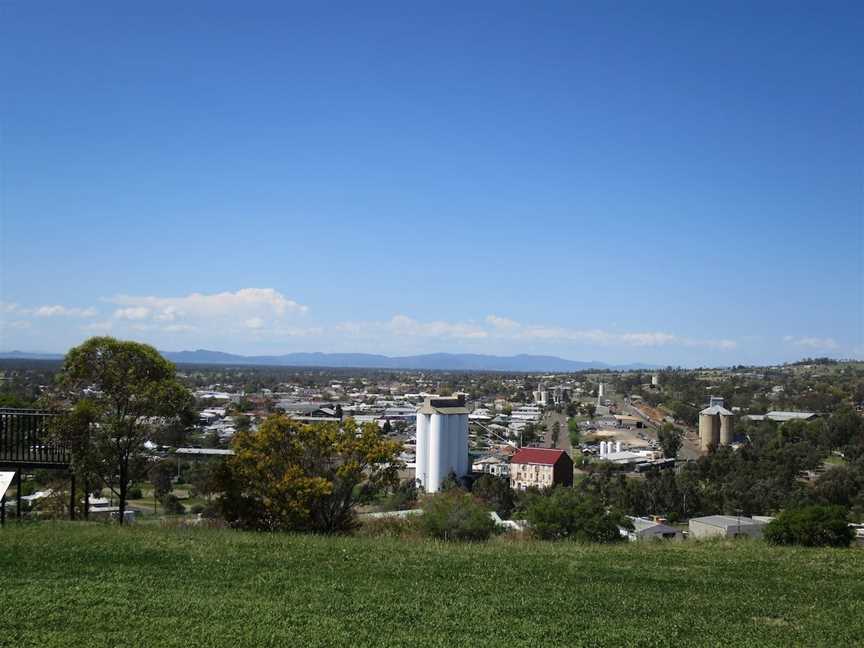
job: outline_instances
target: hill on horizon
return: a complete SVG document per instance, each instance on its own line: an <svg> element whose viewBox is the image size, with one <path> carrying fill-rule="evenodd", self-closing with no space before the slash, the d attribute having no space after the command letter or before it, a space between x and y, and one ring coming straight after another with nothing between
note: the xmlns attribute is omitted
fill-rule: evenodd
<svg viewBox="0 0 864 648"><path fill-rule="evenodd" d="M536 371L549 371L572 372L593 369L653 369L657 366L638 363L622 365L614 365L597 361L579 361L566 359L555 356L522 354L506 356L460 353L436 353L405 356L389 356L380 354L303 352L274 355L243 355L203 349L191 351L161 351L166 358L178 364L222 364L342 368L393 369L406 370L509 371L523 372ZM62 354L33 353L17 351L0 353L0 359L62 359Z"/></svg>

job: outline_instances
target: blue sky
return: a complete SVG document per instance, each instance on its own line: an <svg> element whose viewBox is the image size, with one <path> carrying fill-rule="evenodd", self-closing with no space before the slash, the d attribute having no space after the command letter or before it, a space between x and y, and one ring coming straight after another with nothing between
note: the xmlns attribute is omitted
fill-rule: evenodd
<svg viewBox="0 0 864 648"><path fill-rule="evenodd" d="M97 332L148 341L165 350L208 348L244 353L303 351L549 353L575 359L696 365L773 362L817 355L864 357L862 260L864 201L864 8L861 3L361 3L86 3L13 1L0 7L2 224L0 232L0 350L62 351Z"/></svg>

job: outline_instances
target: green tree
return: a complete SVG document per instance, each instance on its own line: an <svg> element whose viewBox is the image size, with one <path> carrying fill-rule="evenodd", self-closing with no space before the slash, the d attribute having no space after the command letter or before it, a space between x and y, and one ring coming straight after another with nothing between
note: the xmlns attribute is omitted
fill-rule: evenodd
<svg viewBox="0 0 864 648"><path fill-rule="evenodd" d="M619 526L632 529L632 523L624 516L616 512L607 510L598 499L581 493L571 488L556 487L528 499L525 511L525 517L534 535L540 539L551 540L571 539L580 541L608 543L622 541Z"/></svg>
<svg viewBox="0 0 864 648"><path fill-rule="evenodd" d="M861 490L862 485L857 475L848 466L838 466L825 471L817 480L815 486L815 493L821 500L830 505L839 505L848 508Z"/></svg>
<svg viewBox="0 0 864 648"><path fill-rule="evenodd" d="M248 415L242 414L238 414L233 417L233 421L234 427L236 432L243 432L248 431L251 427L251 419Z"/></svg>
<svg viewBox="0 0 864 648"><path fill-rule="evenodd" d="M176 496L172 494L168 494L163 498L162 502L165 513L169 515L180 515L185 514L186 510L184 506Z"/></svg>
<svg viewBox="0 0 864 648"><path fill-rule="evenodd" d="M492 475L484 474L475 481L472 490L473 495L499 514L503 518L509 518L515 506L515 500L513 491L510 486L508 479L499 477Z"/></svg>
<svg viewBox="0 0 864 648"><path fill-rule="evenodd" d="M840 547L847 547L854 537L854 531L849 527L845 508L837 506L809 506L784 511L767 525L764 531L764 537L767 542L778 545L827 546Z"/></svg>
<svg viewBox="0 0 864 648"><path fill-rule="evenodd" d="M119 499L119 522L123 523L129 484L147 468L144 459L144 443L155 429L177 418L192 406L193 400L186 388L176 380L174 365L162 357L152 346L108 337L95 337L68 351L60 376L60 384L76 402L72 414L60 428L75 456L77 469L103 482Z"/></svg>
<svg viewBox="0 0 864 648"><path fill-rule="evenodd" d="M658 441L661 448L667 458L676 458L682 444L682 437L679 430L669 423L664 423L658 432Z"/></svg>
<svg viewBox="0 0 864 648"><path fill-rule="evenodd" d="M574 418L570 418L568 421L568 433L571 446L575 449L582 443L582 435L579 426L578 420Z"/></svg>
<svg viewBox="0 0 864 648"><path fill-rule="evenodd" d="M149 480L154 489L154 495L157 499L161 500L172 491L172 478L174 471L168 462L162 461L150 467L149 474Z"/></svg>
<svg viewBox="0 0 864 648"><path fill-rule="evenodd" d="M283 416L270 416L255 432L236 433L232 443L236 454L225 462L225 470L220 472L220 490L227 491L223 509L227 520L240 526L277 530L293 530L331 533L346 532L355 525L354 508L360 498L397 484L399 463L396 458L401 449L400 444L382 438L376 424L366 424L359 432L353 420L307 425ZM253 517L237 508L249 505L257 514Z"/></svg>

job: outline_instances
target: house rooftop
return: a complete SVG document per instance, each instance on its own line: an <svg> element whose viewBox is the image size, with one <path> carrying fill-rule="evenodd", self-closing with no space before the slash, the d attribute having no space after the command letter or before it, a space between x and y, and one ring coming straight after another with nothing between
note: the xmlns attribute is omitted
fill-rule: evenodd
<svg viewBox="0 0 864 648"><path fill-rule="evenodd" d="M692 518L690 522L696 522L725 529L738 526L749 526L762 524L762 523L744 515L739 518L738 516L713 515L697 518Z"/></svg>
<svg viewBox="0 0 864 648"><path fill-rule="evenodd" d="M520 464L528 464L555 465L562 456L567 456L565 451L560 449L536 448L520 448L517 452L511 459L511 463Z"/></svg>

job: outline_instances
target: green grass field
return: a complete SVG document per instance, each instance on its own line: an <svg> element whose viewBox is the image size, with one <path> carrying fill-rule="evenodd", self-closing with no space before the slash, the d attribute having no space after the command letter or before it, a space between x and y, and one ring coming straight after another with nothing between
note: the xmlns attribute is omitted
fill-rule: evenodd
<svg viewBox="0 0 864 648"><path fill-rule="evenodd" d="M8 524L0 533L0 646L31 647L112 646L231 646L450 646L703 645L861 645L864 640L864 550L777 549L754 541L653 545L591 546L498 540L482 545L458 545L391 539L309 537L199 529L126 528L80 523Z"/></svg>

